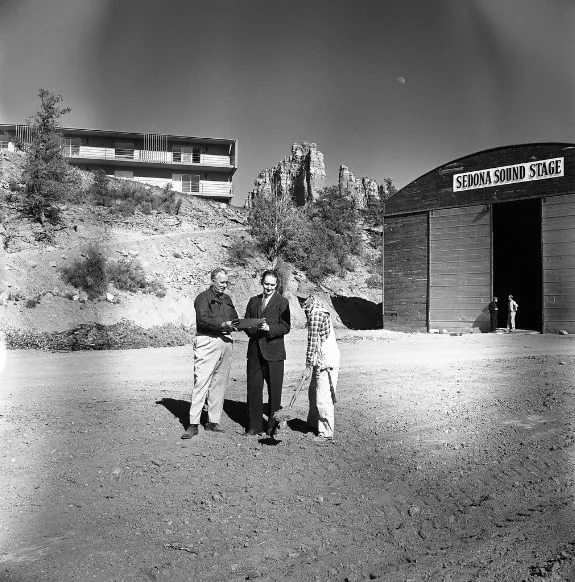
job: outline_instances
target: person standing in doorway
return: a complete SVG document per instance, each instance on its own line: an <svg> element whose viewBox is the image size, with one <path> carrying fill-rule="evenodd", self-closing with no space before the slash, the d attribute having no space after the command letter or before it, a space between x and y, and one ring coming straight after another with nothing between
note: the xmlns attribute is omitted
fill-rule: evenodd
<svg viewBox="0 0 575 582"><path fill-rule="evenodd" d="M284 363L286 356L284 337L291 328L289 302L277 292L278 274L273 270L265 270L261 276L262 294L253 297L248 301L245 318L261 318L265 320L259 326L245 330L249 338L247 353L247 398L249 422L246 435L257 435L263 431L263 397L262 393L264 380L267 386L269 407L266 433L273 437L277 422L273 416L281 407L281 402L284 372Z"/></svg>
<svg viewBox="0 0 575 582"><path fill-rule="evenodd" d="M489 303L490 319L490 324L491 332L496 332L498 323L498 297L494 296L492 301Z"/></svg>
<svg viewBox="0 0 575 582"><path fill-rule="evenodd" d="M320 443L332 441L334 434L334 405L336 401L336 391L340 362L340 353L336 341L330 313L326 306L313 294L315 289L313 285L306 281L300 281L295 293L306 315L308 330L305 377L311 378L309 389L309 409L307 421L311 428L317 432L316 441Z"/></svg>
<svg viewBox="0 0 575 582"><path fill-rule="evenodd" d="M190 414L190 425L180 438L187 439L197 436L202 410L207 398L207 408L208 420L205 425L205 431L224 432L219 425L230 374L233 342L231 332L236 331L231 321L238 318L237 312L229 295L225 293L228 283L228 274L222 267L211 271L211 286L196 297L194 304L196 315L196 336L193 342L194 364L194 385L192 391Z"/></svg>
<svg viewBox="0 0 575 582"><path fill-rule="evenodd" d="M515 330L515 325L516 315L518 308L518 304L513 300L513 295L508 295L508 311L507 332L511 332Z"/></svg>

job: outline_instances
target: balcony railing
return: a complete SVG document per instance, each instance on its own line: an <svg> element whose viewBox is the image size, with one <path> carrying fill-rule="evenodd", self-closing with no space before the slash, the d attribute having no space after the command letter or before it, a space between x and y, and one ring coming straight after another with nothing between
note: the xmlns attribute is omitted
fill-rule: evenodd
<svg viewBox="0 0 575 582"><path fill-rule="evenodd" d="M192 165L226 167L234 167L234 160L233 156L206 154L186 154L179 152L126 149L102 147L96 147L76 145L68 145L64 147L64 154L68 157L73 158L77 158L105 160L126 160L133 161L137 163L161 163L188 166Z"/></svg>
<svg viewBox="0 0 575 582"><path fill-rule="evenodd" d="M172 181L171 179L150 177L135 177L131 178L119 178L121 179L130 180L145 184L162 188L169 184L175 191L190 195L214 198L233 198L233 187L232 183L226 182L206 181L202 181L192 186L192 191L182 191L182 181Z"/></svg>

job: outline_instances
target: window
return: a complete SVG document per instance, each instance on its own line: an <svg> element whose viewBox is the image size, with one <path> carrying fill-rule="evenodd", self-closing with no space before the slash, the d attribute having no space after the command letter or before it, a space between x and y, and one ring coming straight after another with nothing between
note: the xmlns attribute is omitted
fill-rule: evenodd
<svg viewBox="0 0 575 582"><path fill-rule="evenodd" d="M9 136L6 134L0 134L0 149L8 149L8 145L11 140Z"/></svg>
<svg viewBox="0 0 575 582"><path fill-rule="evenodd" d="M192 163L197 164L201 163L201 158L202 150L201 146L186 146L177 144L173 146L173 161L179 163Z"/></svg>
<svg viewBox="0 0 575 582"><path fill-rule="evenodd" d="M81 138L64 138L64 154L68 156L80 155Z"/></svg>
<svg viewBox="0 0 575 582"><path fill-rule="evenodd" d="M115 157L117 158L130 159L134 159L134 143L128 142L115 142Z"/></svg>
<svg viewBox="0 0 575 582"><path fill-rule="evenodd" d="M182 174L182 193L199 193L200 189L200 175L186 174Z"/></svg>

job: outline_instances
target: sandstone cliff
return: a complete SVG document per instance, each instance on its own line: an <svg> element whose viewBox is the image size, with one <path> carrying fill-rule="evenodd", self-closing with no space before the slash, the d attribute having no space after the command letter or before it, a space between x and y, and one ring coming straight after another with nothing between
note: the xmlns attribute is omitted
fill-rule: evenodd
<svg viewBox="0 0 575 582"><path fill-rule="evenodd" d="M283 195L287 194L293 198L299 206L317 197L319 191L325 187L325 167L323 154L319 151L316 144L304 142L300 144L293 144L291 154L272 168L262 170L254 182L255 188L250 192L246 201L246 206L251 207L255 199L260 195Z"/></svg>
<svg viewBox="0 0 575 582"><path fill-rule="evenodd" d="M369 205L371 201L377 198L380 187L374 179L366 177L358 178L344 165L340 165L338 184L340 191L347 191L351 197L355 200L358 208L364 208Z"/></svg>
<svg viewBox="0 0 575 582"><path fill-rule="evenodd" d="M245 203L246 207L250 208L259 196L282 195L290 195L299 206L316 198L321 190L326 187L326 174L324 156L318 149L316 144L304 142L292 146L290 155L271 168L262 170L254 181L255 188L249 193ZM338 179L339 190L347 191L354 200L359 208L365 208L381 194L386 194L386 187L377 183L374 179L367 177L358 178L345 166L341 164Z"/></svg>

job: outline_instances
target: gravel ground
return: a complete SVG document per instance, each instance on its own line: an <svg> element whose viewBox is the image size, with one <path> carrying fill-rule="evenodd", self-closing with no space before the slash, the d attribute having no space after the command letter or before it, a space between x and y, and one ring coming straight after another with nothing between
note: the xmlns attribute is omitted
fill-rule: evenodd
<svg viewBox="0 0 575 582"><path fill-rule="evenodd" d="M185 409L192 370L190 347L113 351L58 353L10 351L0 381L0 436L5 450L0 462L0 579L63 581L93 580L358 581L494 581L575 580L574 443L574 337L530 334L414 335L379 332L338 333L342 355L334 444L316 445L305 428L305 407L296 407L295 416L275 441L242 436L245 421L245 337L238 338L221 434L201 432L195 440L180 441L182 427L176 415ZM284 402L301 371L305 347L304 330L289 334Z"/></svg>

